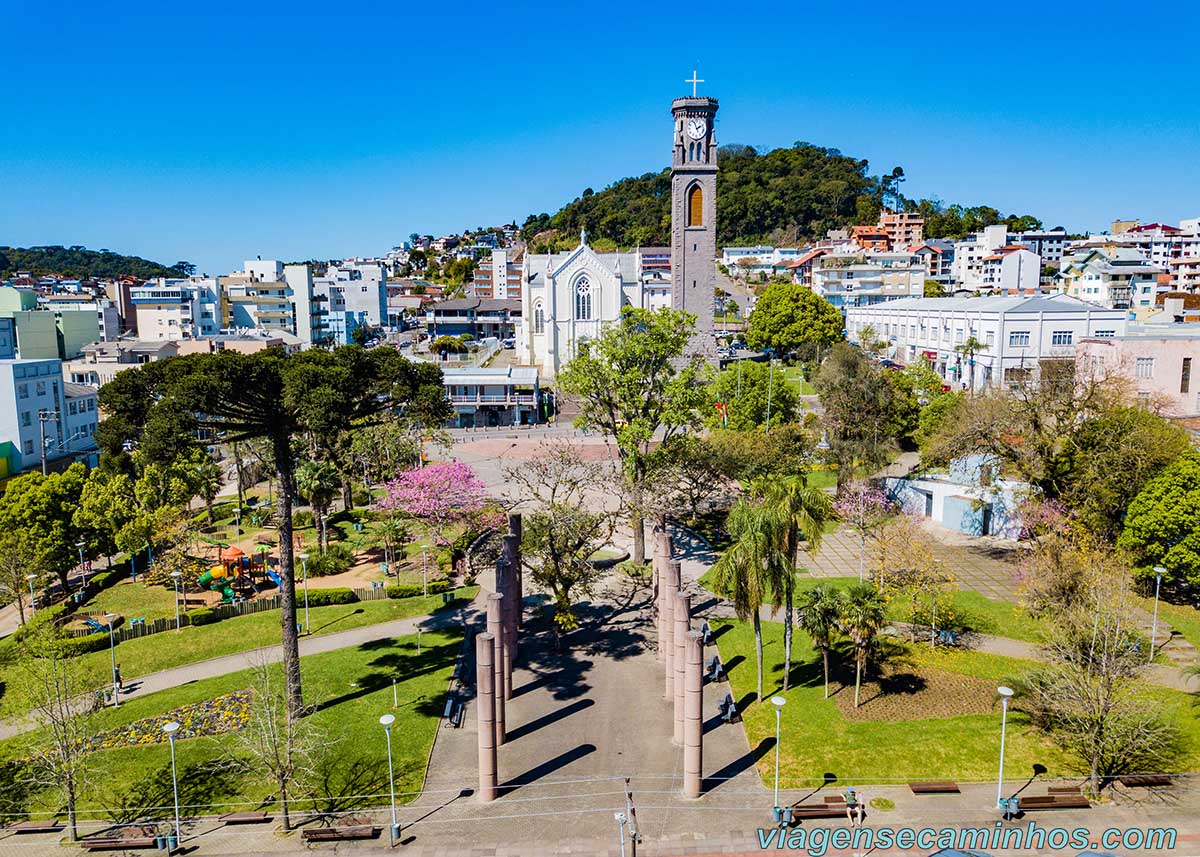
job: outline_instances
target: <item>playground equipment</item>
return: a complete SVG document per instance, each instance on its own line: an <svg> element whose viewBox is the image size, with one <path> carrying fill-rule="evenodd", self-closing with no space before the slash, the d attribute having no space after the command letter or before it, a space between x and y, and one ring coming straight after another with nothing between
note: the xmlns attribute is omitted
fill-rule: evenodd
<svg viewBox="0 0 1200 857"><path fill-rule="evenodd" d="M230 583L241 575L241 569L234 565L216 564L198 578L199 587L221 592L223 603L231 603L235 598L235 592Z"/></svg>

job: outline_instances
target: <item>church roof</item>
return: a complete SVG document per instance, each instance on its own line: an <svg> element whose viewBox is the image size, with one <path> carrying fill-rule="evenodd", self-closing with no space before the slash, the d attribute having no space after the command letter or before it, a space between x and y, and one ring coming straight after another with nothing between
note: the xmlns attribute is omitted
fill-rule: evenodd
<svg viewBox="0 0 1200 857"><path fill-rule="evenodd" d="M587 244L582 244L577 248L569 252L550 254L531 254L527 257L529 274L528 278L530 285L545 285L548 276L555 274L584 250L609 272L619 275L623 285L637 285L641 273L638 254L634 252L596 253Z"/></svg>

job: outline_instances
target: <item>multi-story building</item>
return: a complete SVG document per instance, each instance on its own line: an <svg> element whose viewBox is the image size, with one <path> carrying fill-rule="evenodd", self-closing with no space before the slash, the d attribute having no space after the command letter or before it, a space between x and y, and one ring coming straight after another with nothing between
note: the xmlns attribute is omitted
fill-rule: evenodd
<svg viewBox="0 0 1200 857"><path fill-rule="evenodd" d="M924 262L914 254L906 252L864 252L857 253L832 253L821 255L814 260L811 275L811 289L837 307L863 306L880 302L922 295L925 276Z"/></svg>
<svg viewBox="0 0 1200 857"><path fill-rule="evenodd" d="M761 275L765 276L770 274L776 261L774 247L763 245L746 247L728 247L724 248L721 261L733 274L752 275Z"/></svg>
<svg viewBox="0 0 1200 857"><path fill-rule="evenodd" d="M220 330L220 288L217 278L194 277L185 279L158 278L130 288L129 297L137 321L133 326L144 340L174 341L212 335Z"/></svg>
<svg viewBox="0 0 1200 857"><path fill-rule="evenodd" d="M94 436L96 417L94 392L69 395L65 392L60 359L8 359L0 361L0 456L6 461L1 469L11 472L41 466L43 453L47 462L58 462L65 458L93 458L95 449ZM84 408L83 414L78 411L81 401ZM70 402L76 405L71 413Z"/></svg>
<svg viewBox="0 0 1200 857"><path fill-rule="evenodd" d="M469 335L477 340L493 337L503 339L514 337L521 314L522 302L513 300L465 298L448 300L430 304L426 309L426 324L430 337Z"/></svg>
<svg viewBox="0 0 1200 857"><path fill-rule="evenodd" d="M1040 259L1038 255L1020 245L1006 245L981 260L980 273L980 289L985 292L1003 294L1031 294L1038 291L1040 280Z"/></svg>
<svg viewBox="0 0 1200 857"><path fill-rule="evenodd" d="M953 242L942 239L928 239L913 247L908 250L921 260L925 268L925 277L936 282L945 290L949 290L953 282L952 273L955 246Z"/></svg>
<svg viewBox="0 0 1200 857"><path fill-rule="evenodd" d="M1170 285L1174 290L1192 293L1200 293L1200 255L1172 260L1170 267Z"/></svg>
<svg viewBox="0 0 1200 857"><path fill-rule="evenodd" d="M505 368L442 368L443 384L448 398L454 410L454 415L448 427L471 427L532 425L541 421L541 394L537 369L529 367L509 367Z"/></svg>
<svg viewBox="0 0 1200 857"><path fill-rule="evenodd" d="M896 251L905 250L922 243L923 239L924 219L919 212L883 211L879 219L878 227L886 234L890 250Z"/></svg>
<svg viewBox="0 0 1200 857"><path fill-rule="evenodd" d="M1132 387L1138 399L1163 410L1166 415L1178 417L1200 415L1200 338L1200 323L1177 325L1131 326L1127 335L1108 338L1086 338L1080 342L1077 352L1077 373L1082 377L1088 376L1100 379L1112 375L1121 376Z"/></svg>
<svg viewBox="0 0 1200 857"><path fill-rule="evenodd" d="M1067 235L1065 229L1058 228L1050 230L1030 231L1011 233L1008 238L1007 244L1024 246L1041 258L1042 262L1049 265L1057 265L1063 257L1067 241Z"/></svg>
<svg viewBox="0 0 1200 857"><path fill-rule="evenodd" d="M318 325L324 324L325 339L333 344L344 345L353 341L353 333L358 327L379 328L388 324L388 289L384 265L377 263L357 263L329 268L324 277L311 278L312 297L320 307L315 310ZM302 313L297 303L297 331L299 330Z"/></svg>
<svg viewBox="0 0 1200 857"><path fill-rule="evenodd" d="M116 339L121 333L121 318L115 302L107 298L96 298L89 294L56 293L39 297L39 305L45 310L58 313L75 311L96 313L99 339L104 340Z"/></svg>
<svg viewBox="0 0 1200 857"><path fill-rule="evenodd" d="M1035 382L1044 361L1073 358L1076 344L1086 337L1109 338L1124 335L1128 323L1125 311L1102 308L1062 294L1047 296L989 296L962 298L917 298L846 308L846 326L851 337L856 339L864 327L871 326L876 338L887 342L889 356L905 364L925 358L945 381L957 387L981 389L991 386ZM977 349L967 349L973 342Z"/></svg>
<svg viewBox="0 0 1200 857"><path fill-rule="evenodd" d="M865 251L886 252L892 249L891 240L889 232L880 226L862 225L852 226L851 235L853 243Z"/></svg>
<svg viewBox="0 0 1200 857"><path fill-rule="evenodd" d="M1166 291L1165 287L1160 287L1159 279L1165 273L1163 269L1150 263L1137 251L1130 247L1107 245L1106 247L1079 251L1065 258L1056 277L1056 284L1059 290L1071 296L1109 308L1132 309L1145 316L1155 310L1159 290Z"/></svg>
<svg viewBox="0 0 1200 857"><path fill-rule="evenodd" d="M520 300L521 264L511 260L509 252L504 249L496 249L491 251L489 258L481 262L475 269L473 284L473 296L477 298L512 299Z"/></svg>
<svg viewBox="0 0 1200 857"><path fill-rule="evenodd" d="M112 380L119 372L131 367L178 355L185 340L146 340L122 339L113 341L97 342L84 347L81 357L66 361L62 365L63 379L69 383L97 388Z"/></svg>
<svg viewBox="0 0 1200 857"><path fill-rule="evenodd" d="M76 356L84 345L100 339L98 318L93 312L55 311L38 306L38 295L33 289L10 286L0 286L0 318L10 319L15 356L24 359L62 359Z"/></svg>
<svg viewBox="0 0 1200 857"><path fill-rule="evenodd" d="M963 240L955 243L952 276L954 283L964 290L979 291L982 287L983 260L1007 244L1007 227L1001 224L987 227Z"/></svg>

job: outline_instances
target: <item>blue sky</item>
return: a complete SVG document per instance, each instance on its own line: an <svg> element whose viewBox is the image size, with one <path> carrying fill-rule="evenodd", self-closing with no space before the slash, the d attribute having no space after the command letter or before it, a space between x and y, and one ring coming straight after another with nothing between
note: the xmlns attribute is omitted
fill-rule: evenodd
<svg viewBox="0 0 1200 857"><path fill-rule="evenodd" d="M706 81L700 92L719 97L718 140L772 147L805 140L871 160L872 172L904 166L906 194L1028 212L1073 230L1100 229L1115 216L1170 221L1200 214L1200 99L1194 72L1198 4L1163 0L1145 17L1123 3L1050 4L1025 10L966 3L879 4L750 3L459 3L93 2L69 4L5 0L5 109L0 114L0 245L77 244L134 253L163 261L190 260L209 273L226 273L246 258L327 258L383 252L412 231L441 233L555 210L587 187L662 168L669 158L669 100L684 93L693 66Z"/></svg>

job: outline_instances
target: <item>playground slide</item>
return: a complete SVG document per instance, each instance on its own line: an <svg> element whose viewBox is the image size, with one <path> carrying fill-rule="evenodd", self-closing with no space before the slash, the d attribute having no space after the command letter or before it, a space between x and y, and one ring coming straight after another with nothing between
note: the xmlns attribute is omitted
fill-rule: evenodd
<svg viewBox="0 0 1200 857"><path fill-rule="evenodd" d="M232 579L240 575L240 571L235 568L228 568L223 565L216 565L199 577L198 582L200 586L221 593L223 602L230 603L235 599L235 593L231 585Z"/></svg>
<svg viewBox="0 0 1200 857"><path fill-rule="evenodd" d="M277 588L282 588L282 580L278 573L273 569L268 566L265 570L267 577L275 584Z"/></svg>

